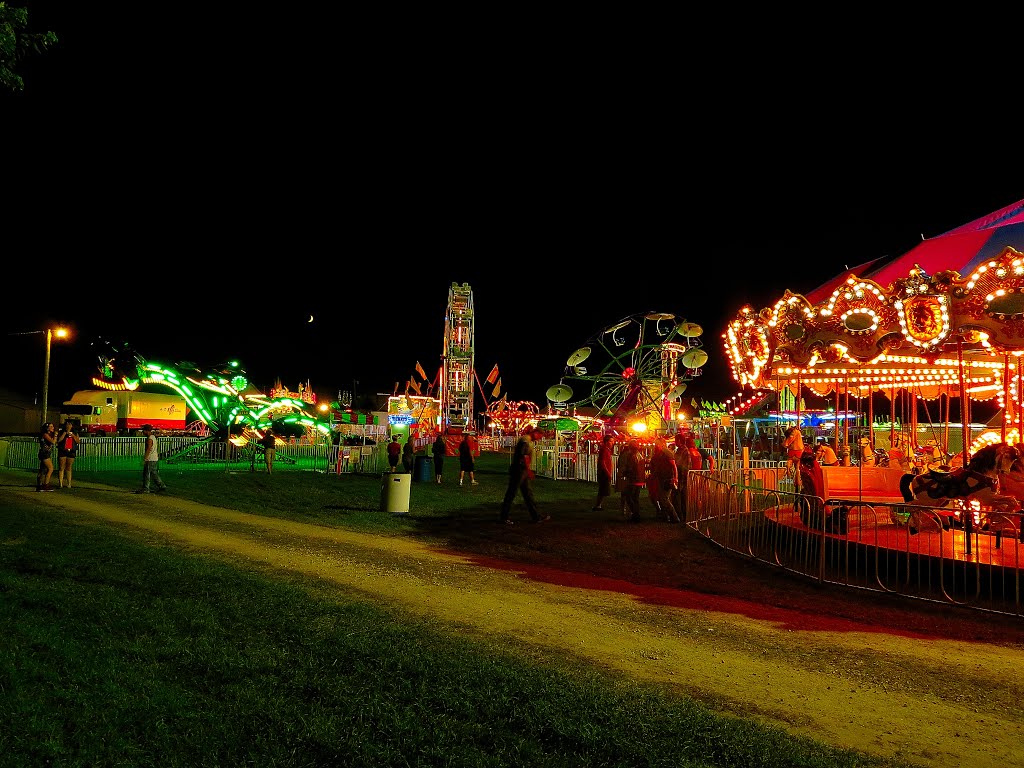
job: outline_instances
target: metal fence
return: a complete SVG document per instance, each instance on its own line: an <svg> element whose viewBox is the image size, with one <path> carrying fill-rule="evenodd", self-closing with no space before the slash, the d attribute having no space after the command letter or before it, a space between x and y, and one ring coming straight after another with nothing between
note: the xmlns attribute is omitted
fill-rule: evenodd
<svg viewBox="0 0 1024 768"><path fill-rule="evenodd" d="M275 466L291 465L296 468L331 473L381 473L388 467L385 444L362 446L341 446L328 443L299 441L278 443ZM254 441L242 443L185 436L158 436L161 461L166 465L185 465L195 469L251 469L263 466L262 447ZM141 469L145 437L82 437L80 441L75 462L75 471L119 471ZM7 467L34 470L38 468L38 439L30 437L0 437L0 463Z"/></svg>
<svg viewBox="0 0 1024 768"><path fill-rule="evenodd" d="M279 442L275 460L278 467L290 465L295 468L341 474L350 473L378 474L388 469L386 443L351 446L301 440L294 442ZM158 436L161 462L167 465L186 465L192 468L228 469L259 468L263 464L262 447L255 440L242 443L189 436ZM75 465L77 471L121 471L141 468L146 437L90 437L80 438ZM553 447L539 446L537 475L554 479L596 481L596 455L570 453L557 450ZM38 439L33 437L0 437L0 464L7 467L34 470L38 468ZM514 440L496 447L510 457L515 444Z"/></svg>
<svg viewBox="0 0 1024 768"><path fill-rule="evenodd" d="M1020 540L1020 521L1017 515L974 525L946 527L948 511L905 504L872 504L853 499L828 499L829 510L845 509L845 525L828 525L813 517L800 518L799 511L824 510L826 500L795 494L783 468L716 471L691 471L687 478L687 526L726 549L821 582L944 603L950 603L984 611L1022 616L1021 573L1024 545ZM910 520L920 520L921 529L914 533Z"/></svg>

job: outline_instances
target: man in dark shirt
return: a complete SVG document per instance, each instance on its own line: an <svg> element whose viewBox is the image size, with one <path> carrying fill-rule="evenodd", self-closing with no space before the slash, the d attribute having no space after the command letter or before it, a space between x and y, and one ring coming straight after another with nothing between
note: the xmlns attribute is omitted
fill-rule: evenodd
<svg viewBox="0 0 1024 768"><path fill-rule="evenodd" d="M500 519L502 523L510 525L514 523L509 518L512 504L517 493L521 493L531 517L534 522L544 522L550 520L550 515L541 516L536 504L533 492L532 482L535 473L532 467L532 436L531 432L525 432L520 438L515 447L509 469L509 476L507 489L501 506Z"/></svg>

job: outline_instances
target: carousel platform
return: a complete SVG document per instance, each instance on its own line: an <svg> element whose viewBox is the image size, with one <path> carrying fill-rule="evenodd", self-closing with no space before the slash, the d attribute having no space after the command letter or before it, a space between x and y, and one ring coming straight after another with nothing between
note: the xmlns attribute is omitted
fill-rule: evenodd
<svg viewBox="0 0 1024 768"><path fill-rule="evenodd" d="M952 515L954 510L930 510L914 519L921 527L913 527L909 509L903 501L888 503L832 498L826 504L824 520L806 512L802 517L799 505L787 504L772 508L765 513L768 521L794 534L822 536L833 545L845 542L905 554L1008 568L1024 567L1024 544L1020 541L1021 515L1005 516L997 523L980 520L968 530Z"/></svg>

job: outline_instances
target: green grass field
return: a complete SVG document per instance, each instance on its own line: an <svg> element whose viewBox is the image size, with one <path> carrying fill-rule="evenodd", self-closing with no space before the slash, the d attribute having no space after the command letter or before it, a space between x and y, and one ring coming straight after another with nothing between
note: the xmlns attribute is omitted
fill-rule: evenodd
<svg viewBox="0 0 1024 768"><path fill-rule="evenodd" d="M456 627L401 615L358 594L328 590L313 580L275 574L134 537L104 525L82 525L67 512L3 490L0 521L0 766L828 766L886 765L713 712L675 692L633 682L567 656L540 656L461 634ZM260 515L389 536L424 536L424 522L462 517L497 523L498 504L505 489L505 455L483 455L478 464L479 487L457 487L457 460L450 458L445 484L413 483L409 516L381 514L379 476L335 476L280 468L273 476L161 467L172 496ZM593 485L537 481L541 507L583 521L593 501ZM101 483L127 489L138 487L139 472L75 474L76 485ZM4 485L35 485L32 473L0 469ZM526 511L518 503L512 518L528 526Z"/></svg>

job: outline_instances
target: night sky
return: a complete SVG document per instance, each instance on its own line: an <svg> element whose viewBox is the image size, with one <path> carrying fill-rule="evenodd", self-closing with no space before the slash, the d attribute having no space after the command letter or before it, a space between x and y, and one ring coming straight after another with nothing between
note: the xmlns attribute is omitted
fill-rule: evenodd
<svg viewBox="0 0 1024 768"><path fill-rule="evenodd" d="M668 312L702 326L709 360L686 394L721 401L740 391L725 363L720 334L741 305L768 306L787 289L806 292L851 265L907 252L917 243L1022 199L1018 158L994 130L999 104L972 104L970 121L896 98L879 85L869 95L853 76L823 91L808 72L773 83L759 67L743 83L664 71L638 80L639 67L570 63L564 56L522 66L450 38L409 46L375 32L376 48L347 30L251 19L239 25L217 18L104 17L93 4L13 2L30 10L30 28L57 31L59 46L24 63L25 91L0 95L8 142L6 182L5 336L5 387L30 395L42 390L43 337L8 335L60 322L75 327L75 342L52 345L51 403L89 385L97 336L128 343L149 360L190 360L203 367L238 358L258 388L309 382L322 399L354 388L358 395L402 389L419 361L432 378L440 365L448 289L452 281L471 285L476 311L475 359L481 381L496 363L508 398L545 404L545 389L559 381L567 357L593 335L633 313Z"/></svg>

